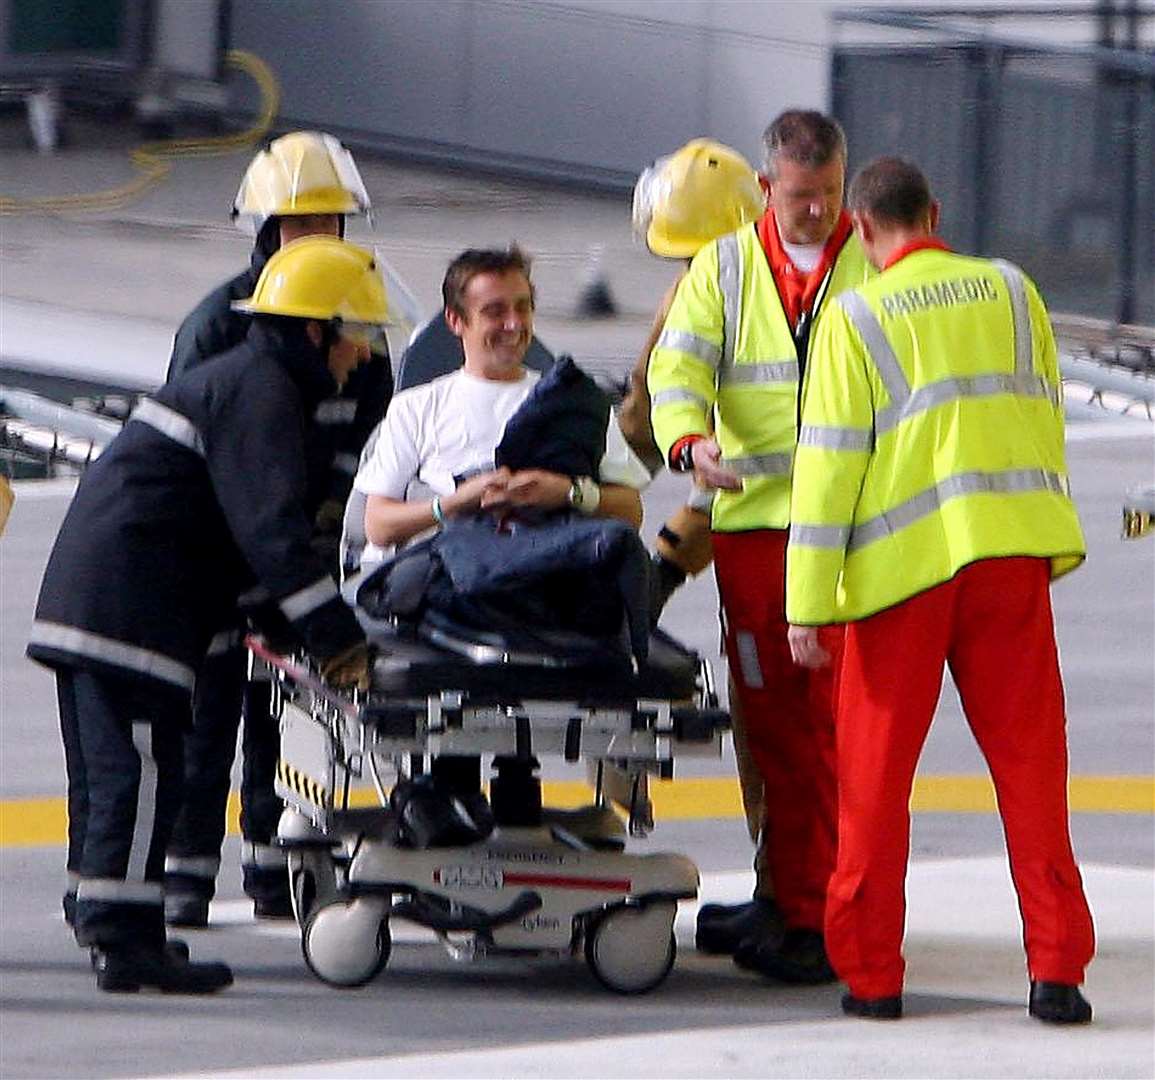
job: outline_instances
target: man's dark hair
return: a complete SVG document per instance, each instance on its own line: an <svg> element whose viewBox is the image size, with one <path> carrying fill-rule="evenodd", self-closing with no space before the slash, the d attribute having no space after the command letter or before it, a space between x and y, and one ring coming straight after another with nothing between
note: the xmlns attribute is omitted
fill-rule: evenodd
<svg viewBox="0 0 1155 1080"><path fill-rule="evenodd" d="M783 112L766 128L763 137L765 174L773 180L775 173L775 158L782 157L809 168L822 167L838 156L844 164L847 158L846 138L842 128L836 120L817 111L796 109Z"/></svg>
<svg viewBox="0 0 1155 1080"><path fill-rule="evenodd" d="M917 225L933 204L928 180L917 166L898 157L884 156L870 162L858 171L849 188L847 203L851 211L869 214L880 222L892 225L905 226Z"/></svg>
<svg viewBox="0 0 1155 1080"><path fill-rule="evenodd" d="M450 263L443 280L442 289L444 307L465 319L465 293L469 283L476 275L487 273L505 274L519 271L530 284L531 300L535 297L530 273L531 259L515 244L511 244L507 250L485 249L470 249L463 252Z"/></svg>

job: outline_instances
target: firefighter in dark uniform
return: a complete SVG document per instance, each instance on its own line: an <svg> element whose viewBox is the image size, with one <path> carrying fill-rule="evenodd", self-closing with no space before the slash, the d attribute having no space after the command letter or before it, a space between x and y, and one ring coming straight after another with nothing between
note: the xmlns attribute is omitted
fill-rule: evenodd
<svg viewBox="0 0 1155 1080"><path fill-rule="evenodd" d="M257 917L291 917L284 852L270 844L283 806L273 787L280 742L276 722L270 715L270 683L264 679L247 680L247 661L238 625L218 628L194 695L194 725L186 741L185 770L190 797L181 808L170 842L166 867L166 917L171 926L205 926L219 868L238 724L244 715L241 807L243 884ZM168 373L169 381L244 340L250 316L233 308L233 303L251 295L267 260L283 245L305 235L344 235L346 215L369 213L370 202L352 156L334 137L314 132L294 132L277 139L254 157L243 179L232 210L236 221L256 236L250 267L208 294L186 318L177 332ZM353 372L343 388L317 405L306 441L310 516L314 524L314 545L336 563L342 514L364 442L383 415L394 386L386 348Z"/></svg>
<svg viewBox="0 0 1155 1080"><path fill-rule="evenodd" d="M241 595L259 586L334 685L366 685L370 654L354 615L340 598L326 563L312 547L312 525L307 513L306 430L313 412L363 359L386 316L385 290L371 252L334 238L312 236L289 245L273 256L243 309L255 316L245 341L142 400L120 433L82 479L48 562L28 654L56 671L68 780L70 893L64 898L79 944L93 947L98 987L110 991L211 992L232 982L224 964L195 964L164 942L163 885L165 850L182 795L184 737L194 688L213 634L232 616Z"/></svg>

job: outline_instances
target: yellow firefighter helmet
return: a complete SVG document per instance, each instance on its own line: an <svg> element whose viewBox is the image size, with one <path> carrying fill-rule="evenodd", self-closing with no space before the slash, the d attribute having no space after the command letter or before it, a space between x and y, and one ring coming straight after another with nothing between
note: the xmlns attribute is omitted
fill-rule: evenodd
<svg viewBox="0 0 1155 1080"><path fill-rule="evenodd" d="M333 136L316 132L300 131L287 134L275 140L255 156L247 169L234 202L233 215L240 225L255 234L269 217L327 214L368 214L370 201L359 172L349 151Z"/></svg>
<svg viewBox="0 0 1155 1080"><path fill-rule="evenodd" d="M641 174L634 190L633 217L635 235L644 240L654 254L674 258L690 258L706 243L760 217L765 207L765 200L755 171L742 155L721 143L706 139L695 139L671 155L659 159Z"/></svg>

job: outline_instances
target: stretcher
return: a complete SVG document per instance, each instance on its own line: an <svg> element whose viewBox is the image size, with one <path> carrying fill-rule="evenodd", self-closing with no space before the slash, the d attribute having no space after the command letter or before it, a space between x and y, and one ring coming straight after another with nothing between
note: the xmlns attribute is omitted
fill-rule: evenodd
<svg viewBox="0 0 1155 1080"><path fill-rule="evenodd" d="M369 637L378 650L369 691L336 692L303 661L278 655L253 638L248 647L274 671L274 708L280 719L282 747L276 789L286 804L277 841L287 849L292 899L306 965L322 981L341 988L363 985L381 973L390 958L390 922L402 918L435 931L452 956L465 960L496 954L581 955L600 984L619 993L643 993L663 982L675 961L674 921L677 902L697 897L698 869L683 855L627 852L627 836L642 837L654 826L648 780L672 777L676 756L718 756L729 716L719 708L709 664L657 631L646 664L624 669L510 651L497 641L428 619L415 634L370 624ZM396 792L422 774L449 775L460 785L455 807L479 798L481 761L493 765L488 801L493 831L467 843L407 844ZM571 811L541 806L540 759L553 756L578 767L584 762L593 791L591 805Z"/></svg>

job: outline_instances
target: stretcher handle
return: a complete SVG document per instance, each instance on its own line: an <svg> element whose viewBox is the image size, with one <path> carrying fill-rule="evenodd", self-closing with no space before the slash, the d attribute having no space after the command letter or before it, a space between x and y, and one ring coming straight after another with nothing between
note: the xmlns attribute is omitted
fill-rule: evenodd
<svg viewBox="0 0 1155 1080"><path fill-rule="evenodd" d="M244 640L245 646L256 656L271 666L288 676L292 681L309 690L352 720L359 720L359 710L354 704L328 685L317 675L291 659L270 649L263 639L253 634L247 634Z"/></svg>

